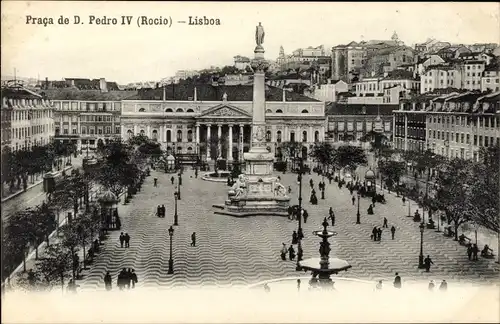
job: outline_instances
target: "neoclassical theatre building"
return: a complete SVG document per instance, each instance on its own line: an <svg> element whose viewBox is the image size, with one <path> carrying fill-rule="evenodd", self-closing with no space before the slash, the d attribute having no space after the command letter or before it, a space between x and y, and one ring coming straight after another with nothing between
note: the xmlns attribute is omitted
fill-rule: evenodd
<svg viewBox="0 0 500 324"><path fill-rule="evenodd" d="M213 84L194 85L190 84L170 84L160 88L140 90L137 94L122 101L121 127L121 135L124 139L133 135L143 134L160 142L163 149L183 154L198 154L202 160L209 161L215 159L218 155L229 162L242 159L243 153L249 151L251 135L253 85L239 85L229 86ZM315 142L323 141L325 137L325 128L326 124L324 103L298 94L274 87L266 86L266 139L268 143L268 150L279 156L280 144L287 141L303 142L303 151L309 151Z"/></svg>

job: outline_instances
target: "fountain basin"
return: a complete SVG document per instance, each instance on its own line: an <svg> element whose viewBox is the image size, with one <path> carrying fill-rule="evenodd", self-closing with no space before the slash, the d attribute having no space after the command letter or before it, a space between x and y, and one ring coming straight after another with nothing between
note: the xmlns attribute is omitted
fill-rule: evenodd
<svg viewBox="0 0 500 324"><path fill-rule="evenodd" d="M329 263L328 268L322 268L321 263L321 258L311 258L299 262L299 264L303 269L320 273L325 273L336 274L341 271L345 271L352 267L347 261L341 259L335 258L329 258Z"/></svg>
<svg viewBox="0 0 500 324"><path fill-rule="evenodd" d="M203 174L201 178L206 181L217 182L223 183L227 183L227 178L230 177L231 173L232 172L224 171L218 171L217 173L213 172L210 172Z"/></svg>

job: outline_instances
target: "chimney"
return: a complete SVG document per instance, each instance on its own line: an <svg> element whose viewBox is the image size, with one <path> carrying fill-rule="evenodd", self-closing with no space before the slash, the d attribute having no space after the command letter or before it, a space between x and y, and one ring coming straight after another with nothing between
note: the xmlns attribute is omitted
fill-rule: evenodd
<svg viewBox="0 0 500 324"><path fill-rule="evenodd" d="M163 99L161 100L165 101L166 99L166 85L163 85Z"/></svg>
<svg viewBox="0 0 500 324"><path fill-rule="evenodd" d="M107 82L106 82L105 78L100 78L100 88L101 92L104 92L102 93L108 92L107 86Z"/></svg>
<svg viewBox="0 0 500 324"><path fill-rule="evenodd" d="M194 90L194 100L196 103L197 99L197 89L195 85Z"/></svg>
<svg viewBox="0 0 500 324"><path fill-rule="evenodd" d="M49 84L48 77L46 77L45 80L45 89L47 90L49 88Z"/></svg>

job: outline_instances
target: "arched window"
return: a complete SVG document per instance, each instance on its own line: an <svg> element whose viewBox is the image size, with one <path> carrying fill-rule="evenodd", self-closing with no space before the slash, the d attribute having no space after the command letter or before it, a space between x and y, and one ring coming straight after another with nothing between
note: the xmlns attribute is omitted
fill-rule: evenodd
<svg viewBox="0 0 500 324"><path fill-rule="evenodd" d="M303 146L305 147L302 147L302 157L303 159L307 159L308 151L307 147Z"/></svg>
<svg viewBox="0 0 500 324"><path fill-rule="evenodd" d="M290 132L290 142L295 142L295 132L291 131L293 132Z"/></svg>
<svg viewBox="0 0 500 324"><path fill-rule="evenodd" d="M177 113L182 112L184 112L182 108L177 108L176 111Z"/></svg>
<svg viewBox="0 0 500 324"><path fill-rule="evenodd" d="M284 112L280 109L278 109L277 108L276 113L282 113Z"/></svg>
<svg viewBox="0 0 500 324"><path fill-rule="evenodd" d="M271 147L267 146L266 148L268 152L271 152Z"/></svg>
<svg viewBox="0 0 500 324"><path fill-rule="evenodd" d="M315 131L314 140L315 142L319 142L319 131Z"/></svg>
<svg viewBox="0 0 500 324"><path fill-rule="evenodd" d="M171 142L172 141L171 134L171 130L167 130L166 133L166 140L167 142Z"/></svg>
<svg viewBox="0 0 500 324"><path fill-rule="evenodd" d="M139 112L145 112L145 108L141 108L140 107Z"/></svg>
<svg viewBox="0 0 500 324"><path fill-rule="evenodd" d="M187 110L188 113L193 113L194 111L194 110L190 108L190 109Z"/></svg>
<svg viewBox="0 0 500 324"><path fill-rule="evenodd" d="M281 131L277 131L277 142L280 143L281 143L282 139L282 133Z"/></svg>
<svg viewBox="0 0 500 324"><path fill-rule="evenodd" d="M181 153L182 151L182 147L178 146L177 149L177 153Z"/></svg>
<svg viewBox="0 0 500 324"><path fill-rule="evenodd" d="M182 130L178 130L177 133L177 142L182 142Z"/></svg>
<svg viewBox="0 0 500 324"><path fill-rule="evenodd" d="M302 134L302 140L303 142L307 142L307 131L303 131Z"/></svg>
<svg viewBox="0 0 500 324"><path fill-rule="evenodd" d="M167 108L165 111L165 112L170 113L174 112L173 111L172 108Z"/></svg>
<svg viewBox="0 0 500 324"><path fill-rule="evenodd" d="M266 113L272 113L272 110L270 109L266 109Z"/></svg>
<svg viewBox="0 0 500 324"><path fill-rule="evenodd" d="M267 142L271 142L271 131L268 130L266 133L266 140Z"/></svg>
<svg viewBox="0 0 500 324"><path fill-rule="evenodd" d="M193 149L191 148L193 147L188 147L187 151L190 153L191 153Z"/></svg>
<svg viewBox="0 0 500 324"><path fill-rule="evenodd" d="M192 142L193 140L193 132L192 130L188 130L187 136L188 140L188 142Z"/></svg>
<svg viewBox="0 0 500 324"><path fill-rule="evenodd" d="M156 141L158 140L158 134L157 130L153 130L152 134L152 138L155 142Z"/></svg>
<svg viewBox="0 0 500 324"><path fill-rule="evenodd" d="M140 133L141 135L145 135L145 131L143 130L141 130Z"/></svg>
<svg viewBox="0 0 500 324"><path fill-rule="evenodd" d="M302 113L308 113L308 110L304 109L303 111L302 109Z"/></svg>

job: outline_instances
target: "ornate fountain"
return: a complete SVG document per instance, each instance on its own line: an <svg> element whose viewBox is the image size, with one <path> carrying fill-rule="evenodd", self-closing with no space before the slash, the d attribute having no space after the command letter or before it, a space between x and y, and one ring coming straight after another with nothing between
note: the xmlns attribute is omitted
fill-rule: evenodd
<svg viewBox="0 0 500 324"><path fill-rule="evenodd" d="M299 262L300 267L304 270L312 272L312 277L310 284L312 287L333 288L333 280L330 278L332 274L337 274L341 271L345 271L352 267L347 261L337 258L332 258L329 256L331 249L328 240L331 236L332 237L338 234L334 231L330 231L326 228L329 226L327 219L325 218L322 224L325 229L318 231L313 231L313 234L318 236L323 239L320 244L320 258L311 258Z"/></svg>

